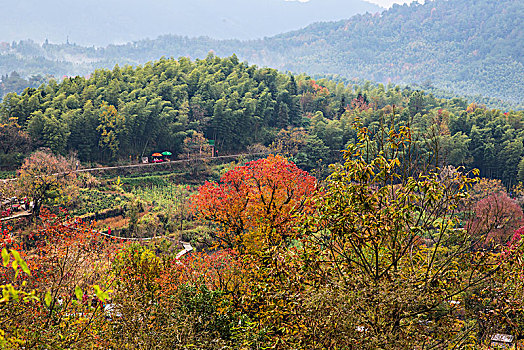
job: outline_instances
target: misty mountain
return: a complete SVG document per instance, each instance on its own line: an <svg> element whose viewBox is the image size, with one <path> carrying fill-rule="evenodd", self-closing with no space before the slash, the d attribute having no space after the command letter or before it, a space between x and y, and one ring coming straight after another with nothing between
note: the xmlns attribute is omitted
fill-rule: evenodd
<svg viewBox="0 0 524 350"><path fill-rule="evenodd" d="M250 63L298 73L304 72L313 75L333 76L346 81L370 80L383 83L416 84L426 89L435 88L463 96L483 95L522 105L524 100L524 21L524 2L520 0L434 0L424 4L396 5L381 13L356 15L346 20L314 23L302 29L267 38L247 41L233 40L218 40L205 37L193 38L168 34L154 39L145 39L121 45L110 45L104 48L86 47L70 44L39 44L29 41L0 45L0 75L17 70L22 76L51 74L57 77L90 74L94 68L111 68L115 65L138 65L163 57L178 57L205 58L211 50L220 57L234 54Z"/></svg>
<svg viewBox="0 0 524 350"><path fill-rule="evenodd" d="M217 39L250 39L261 38L304 27L314 22L338 20L348 18L358 13L375 13L382 10L379 6L360 0L311 0L307 2L276 0L156 0L152 1L136 0L50 0L46 1L28 0L0 0L0 41L8 42L26 39L42 42L47 38L51 42L73 42L84 45L106 45L116 43L124 43L149 37L154 38L164 34L171 34L185 36L207 36Z"/></svg>

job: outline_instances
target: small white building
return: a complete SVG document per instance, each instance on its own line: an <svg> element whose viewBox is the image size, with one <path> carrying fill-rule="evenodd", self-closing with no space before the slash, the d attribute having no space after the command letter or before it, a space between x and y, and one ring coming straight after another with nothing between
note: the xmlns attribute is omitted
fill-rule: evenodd
<svg viewBox="0 0 524 350"><path fill-rule="evenodd" d="M495 334L491 337L490 348L495 349L514 349L516 344L515 343L515 337L511 335L505 334Z"/></svg>

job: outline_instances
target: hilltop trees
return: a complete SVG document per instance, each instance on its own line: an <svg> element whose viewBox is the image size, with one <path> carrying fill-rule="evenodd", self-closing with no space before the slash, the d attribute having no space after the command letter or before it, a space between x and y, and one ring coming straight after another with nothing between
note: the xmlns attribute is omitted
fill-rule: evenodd
<svg viewBox="0 0 524 350"><path fill-rule="evenodd" d="M300 123L297 92L290 93L287 89L296 89L294 82L290 77L268 68L259 69L239 62L235 56L223 60L211 55L204 60L192 62L185 58L177 60L165 59L136 68L116 66L113 70L97 70L90 79L78 77L66 79L59 84L54 81L37 89L28 89L20 95L10 94L4 100L0 108L1 120L15 118L21 127L29 133L35 145L50 148L53 152L64 154L72 150L77 151L82 160L107 162L122 158L141 155L160 149L168 150L176 155L182 152L184 139L198 132L208 139L215 140L217 148L222 152L237 151L257 143L271 143L271 129Z"/></svg>
<svg viewBox="0 0 524 350"><path fill-rule="evenodd" d="M379 15L373 11L341 21L317 23L297 31L290 32L260 41L247 42L214 40L209 38L188 38L181 36L163 36L155 40L142 40L121 45L111 45L106 48L83 47L76 45L40 45L26 40L8 46L2 55L4 74L16 69L21 75L27 76L42 68L56 76L89 73L97 67L113 68L114 62L133 64L142 63L164 56L204 58L210 49L222 56L237 54L240 58L262 66L280 67L284 71L307 72L311 74L333 74L337 77L356 78L384 82L391 81L418 84L426 91L431 89L442 95L467 94L479 102L487 101L505 110L522 106L524 94L520 78L524 73L521 57L523 53L521 43L524 39L519 25L524 11L521 2L513 0L478 0L473 3L468 0L436 0L422 5L418 2L393 7ZM76 54L89 58L82 65L70 59ZM478 95L494 97L514 102L508 103L495 99L484 98ZM285 115L286 106L282 105L275 109ZM37 62L33 58L46 56ZM317 6L327 6L324 1ZM290 107L288 117L293 113ZM451 64L457 69L449 69Z"/></svg>

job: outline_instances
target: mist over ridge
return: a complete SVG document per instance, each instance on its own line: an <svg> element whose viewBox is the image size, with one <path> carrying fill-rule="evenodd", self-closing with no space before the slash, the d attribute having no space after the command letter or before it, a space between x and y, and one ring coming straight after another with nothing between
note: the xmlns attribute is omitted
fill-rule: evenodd
<svg viewBox="0 0 524 350"><path fill-rule="evenodd" d="M112 68L116 65L140 65L164 57L189 57L193 59L203 59L211 52L220 57L236 54L238 58L251 64L311 75L334 76L347 81L370 80L375 82L416 85L426 89L436 88L460 96L480 96L476 101L481 101L483 96L511 102L513 106L520 106L524 100L524 86L522 82L524 75L524 28L522 22L524 15L524 3L519 0L478 0L473 3L469 0L435 0L394 6L385 11L354 15L344 20L314 23L303 28L260 39L243 40L235 39L221 40L203 36L197 37L171 34L103 47L88 47L75 44L71 37L69 44L41 44L31 40L11 44L0 41L0 74L4 75L16 71L23 77L51 75L61 80L64 76L89 75L97 68ZM318 4L318 0L312 0L307 3L277 1L286 5ZM3 94L9 91L23 91L23 83L15 88L4 88ZM325 4L335 4L336 0L326 0ZM39 86L40 78L30 86Z"/></svg>
<svg viewBox="0 0 524 350"><path fill-rule="evenodd" d="M54 43L64 43L68 41L87 46L103 46L122 43L169 34L194 37L207 36L217 39L250 39L261 38L304 27L314 22L338 20L350 17L358 13L375 13L384 9L363 0L311 0L307 2L276 0L193 0L189 1L175 0L157 0L149 2L142 0L91 0L87 1L73 0L51 0L44 2L33 0L10 1L2 0L0 6L4 15L0 23L0 41L9 42L28 39L41 43L46 39Z"/></svg>

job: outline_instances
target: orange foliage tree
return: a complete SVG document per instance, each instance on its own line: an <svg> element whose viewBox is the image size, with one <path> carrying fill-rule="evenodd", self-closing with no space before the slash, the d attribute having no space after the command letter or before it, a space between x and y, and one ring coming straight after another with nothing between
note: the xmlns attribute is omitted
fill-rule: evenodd
<svg viewBox="0 0 524 350"><path fill-rule="evenodd" d="M236 249L240 253L259 250L263 247L276 246L293 236L296 232L294 227L297 215L306 212L311 208L306 199L316 191L316 180L306 172L299 169L296 165L282 157L270 155L269 157L250 162L243 166L239 166L225 174L218 183L208 182L199 188L198 193L193 196L193 209L199 218L209 220L219 225L216 235L219 244L223 247Z"/></svg>

